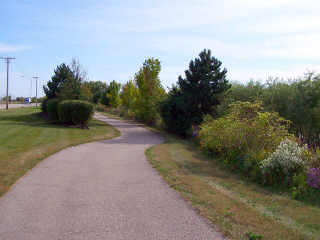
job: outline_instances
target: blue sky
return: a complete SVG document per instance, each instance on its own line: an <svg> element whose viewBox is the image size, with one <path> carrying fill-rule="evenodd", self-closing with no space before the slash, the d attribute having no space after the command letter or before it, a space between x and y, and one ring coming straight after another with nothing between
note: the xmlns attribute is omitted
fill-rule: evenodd
<svg viewBox="0 0 320 240"><path fill-rule="evenodd" d="M122 83L133 77L146 58L151 57L159 58L162 64L161 81L165 87L171 86L188 66L189 61L197 56L200 51L205 48L211 49L214 55L223 62L223 66L228 69L228 79L246 82L251 78L265 80L268 76L291 77L299 76L308 70L320 71L319 57L320 49L320 2L315 0L229 0L225 1L209 0L169 0L155 1L137 0L133 1L99 0L57 0L53 1L33 0L12 0L0 2L0 56L12 56L18 58L11 63L10 95L21 96L30 95L30 80L32 76L39 75L42 85L49 80L55 67L63 62L70 63L75 56L88 72L90 80L98 80L109 82L113 79ZM0 97L5 94L5 65L3 60L0 64ZM33 86L33 96L35 91Z"/></svg>

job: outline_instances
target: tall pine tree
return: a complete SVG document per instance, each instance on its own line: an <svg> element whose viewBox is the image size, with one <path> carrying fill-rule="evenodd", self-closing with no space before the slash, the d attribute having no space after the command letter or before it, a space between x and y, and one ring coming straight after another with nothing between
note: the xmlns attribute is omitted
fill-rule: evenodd
<svg viewBox="0 0 320 240"><path fill-rule="evenodd" d="M185 78L179 77L178 82L178 86L174 87L169 93L168 98L161 104L161 114L165 125L168 130L182 135L186 135L186 132L190 129L193 124L197 125L201 123L205 114L211 114L215 112L215 108L219 103L220 105L219 98L221 94L231 87L226 78L227 70L221 68L222 63L211 55L211 51L205 49L199 54L199 58L191 61L189 65L189 69L185 71Z"/></svg>
<svg viewBox="0 0 320 240"><path fill-rule="evenodd" d="M211 55L211 51L205 49L199 54L199 58L191 61L189 65L189 69L185 71L185 78L179 77L178 81L178 85L187 105L192 117L192 123L196 124L200 124L204 115L209 114L215 111L214 107L220 104L219 99L219 95L231 87L226 78L227 71L225 68L221 68L222 63L217 59Z"/></svg>

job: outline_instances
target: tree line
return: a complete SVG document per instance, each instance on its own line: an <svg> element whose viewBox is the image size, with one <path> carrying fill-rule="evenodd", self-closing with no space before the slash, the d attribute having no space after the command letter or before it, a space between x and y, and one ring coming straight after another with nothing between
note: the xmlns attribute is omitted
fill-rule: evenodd
<svg viewBox="0 0 320 240"><path fill-rule="evenodd" d="M213 154L227 167L259 183L277 187L281 186L289 190L295 198L319 199L320 179L319 137L320 131L320 75L309 73L300 78L286 80L275 78L270 78L264 83L257 81L251 81L247 83L230 83L227 78L227 70L222 67L222 62L213 56L210 50L204 49L197 58L191 60L188 67L183 76L179 76L176 83L166 92L159 78L161 67L160 59L152 58L146 59L132 79L122 85L114 80L107 84L100 81L89 81L85 72L77 60L73 60L70 65L62 64L55 69L53 77L44 88L47 100L42 103L43 111L47 110L50 119L58 122L85 125L90 119L93 113L92 103L96 104L96 109L105 108L111 109L124 116L165 130L183 137L196 136L201 149ZM310 148L305 147L306 142Z"/></svg>
<svg viewBox="0 0 320 240"><path fill-rule="evenodd" d="M278 112L282 117L290 121L290 131L298 137L302 143L306 143L313 147L319 146L320 142L320 75L313 72L308 72L304 76L293 79L270 78L264 83L252 80L245 84L237 83L233 83L231 89L226 95L224 102L224 106L221 106L222 114L225 112L225 108L232 102L239 101L247 101L251 102L256 101L261 101L264 107L268 111Z"/></svg>
<svg viewBox="0 0 320 240"><path fill-rule="evenodd" d="M290 121L290 131L298 137L300 141L314 146L320 144L320 74L308 73L302 77L291 79L270 78L264 83L252 80L247 83L231 82L227 80L227 70L223 68L220 60L211 55L211 51L204 49L195 60L191 60L188 68L183 76L179 76L176 83L167 92L162 85L159 76L162 67L159 59L150 58L145 61L132 79L122 85L114 80L109 83L98 81L89 81L86 73L76 59L69 65L64 63L56 67L53 77L43 89L48 99L57 98L64 100L73 99L82 100L111 107L120 111L123 115L151 125L157 124L169 131L184 136L191 134L194 127L199 126L203 120L204 116L208 114L216 118L227 114L229 105L236 101L249 102L261 101L265 110L279 113L280 116Z"/></svg>

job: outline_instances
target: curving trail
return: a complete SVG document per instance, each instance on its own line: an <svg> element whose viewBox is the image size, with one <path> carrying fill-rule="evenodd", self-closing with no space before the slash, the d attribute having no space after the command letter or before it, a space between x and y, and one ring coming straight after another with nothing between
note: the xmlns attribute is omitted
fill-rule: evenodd
<svg viewBox="0 0 320 240"><path fill-rule="evenodd" d="M135 124L126 123L119 120L110 119L101 115L96 115L97 118L112 125L121 131L121 137L104 141L89 143L66 149L47 158L30 171L21 179L15 185L4 197L0 198L0 240L7 240L21 239L26 240L101 240L174 240L223 239L220 234L215 231L214 227L201 217L173 190L166 184L146 160L145 155L145 150L152 145L162 143L161 137Z"/></svg>

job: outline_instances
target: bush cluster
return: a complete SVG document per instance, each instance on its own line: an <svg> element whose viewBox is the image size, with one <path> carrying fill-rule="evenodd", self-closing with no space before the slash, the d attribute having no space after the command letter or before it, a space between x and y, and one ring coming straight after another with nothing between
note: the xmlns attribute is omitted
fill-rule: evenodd
<svg viewBox="0 0 320 240"><path fill-rule="evenodd" d="M81 126L87 125L88 121L90 120L93 114L93 105L85 101L75 100L70 100L60 101L57 99L50 99L47 103L47 111L49 119L55 122L57 122L74 125L83 125Z"/></svg>
<svg viewBox="0 0 320 240"><path fill-rule="evenodd" d="M224 165L233 170L244 173L247 177L260 183L266 185L286 188L291 191L294 198L302 198L319 202L315 196L320 196L320 165L319 152L313 153L308 149L306 145L301 146L296 142L296 138L287 131L290 129L289 122L281 117L276 113L264 111L260 102L237 102L230 105L230 108L225 116L215 119L208 116L204 119L199 135L200 147L204 150L213 153L221 159Z"/></svg>
<svg viewBox="0 0 320 240"><path fill-rule="evenodd" d="M186 102L181 93L177 88L173 88L170 92L168 98L161 103L160 108L160 113L163 120L164 125L167 131L183 136L185 136L189 129L191 129L192 124L191 119L191 113Z"/></svg>
<svg viewBox="0 0 320 240"><path fill-rule="evenodd" d="M310 187L316 189L320 189L320 168L310 168L307 173L307 182Z"/></svg>
<svg viewBox="0 0 320 240"><path fill-rule="evenodd" d="M260 166L264 177L264 182L269 185L274 185L279 183L285 181L287 185L292 184L293 176L297 175L303 172L306 165L307 158L305 152L309 151L305 147L300 147L297 143L289 139L285 139L269 157L262 161Z"/></svg>
<svg viewBox="0 0 320 240"><path fill-rule="evenodd" d="M47 105L48 99L46 97L42 100L41 105L41 110L43 113L47 113Z"/></svg>
<svg viewBox="0 0 320 240"><path fill-rule="evenodd" d="M231 105L229 112L226 116L215 119L211 117L206 117L202 125L199 135L200 145L202 149L213 153L219 156L223 159L224 163L234 170L239 170L243 172L251 178L261 178L260 163L277 148L281 141L290 136L288 132L288 122L282 118L276 113L264 112L259 102L252 103L246 102L238 102Z"/></svg>
<svg viewBox="0 0 320 240"><path fill-rule="evenodd" d="M55 99L51 99L47 101L47 111L49 119L55 122L57 122L59 119L58 112L58 108L59 100L54 98Z"/></svg>
<svg viewBox="0 0 320 240"><path fill-rule="evenodd" d="M58 113L59 121L63 123L75 125L86 125L91 118L93 114L93 108L92 104L88 103L88 102L76 100L66 100L61 102L60 102L58 106Z"/></svg>
<svg viewBox="0 0 320 240"><path fill-rule="evenodd" d="M279 113L283 117L291 121L290 131L296 135L304 143L315 146L320 146L320 126L319 122L320 104L320 74L316 74L312 72L308 72L304 76L293 79L269 78L266 82L255 81L251 81L245 84L239 83L233 83L227 98L223 100L225 103L237 101L253 101L258 99L262 101L265 108L269 111L274 111Z"/></svg>

